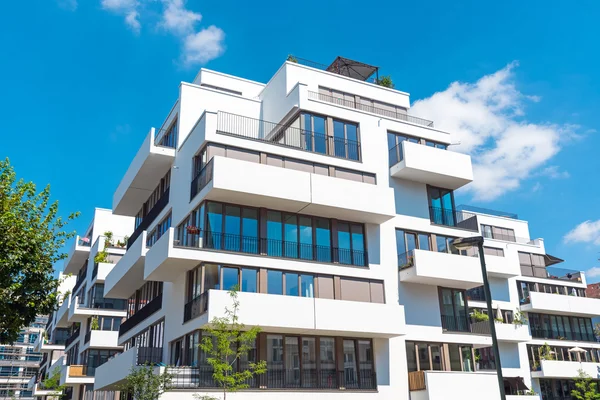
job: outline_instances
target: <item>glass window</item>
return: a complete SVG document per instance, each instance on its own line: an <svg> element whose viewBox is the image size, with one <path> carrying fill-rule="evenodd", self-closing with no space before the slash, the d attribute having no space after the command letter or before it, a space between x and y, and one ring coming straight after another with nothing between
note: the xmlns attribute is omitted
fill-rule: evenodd
<svg viewBox="0 0 600 400"><path fill-rule="evenodd" d="M285 369L286 385L289 387L299 387L300 383L300 357L299 350L298 337L291 337L287 336L289 337L285 337Z"/></svg>
<svg viewBox="0 0 600 400"><path fill-rule="evenodd" d="M285 219L284 232L285 235L284 240L285 241L284 246L285 257L294 258L298 258L298 229L297 216L295 215L285 214L284 219Z"/></svg>
<svg viewBox="0 0 600 400"><path fill-rule="evenodd" d="M206 241L206 247L214 249L222 249L222 205L219 203L208 202L207 207L207 212L206 233L205 237Z"/></svg>
<svg viewBox="0 0 600 400"><path fill-rule="evenodd" d="M294 296L298 296L299 294L299 289L298 285L299 279L298 274L297 274L286 272L285 276L286 282L286 295Z"/></svg>
<svg viewBox="0 0 600 400"><path fill-rule="evenodd" d="M420 233L419 235L418 233L419 245L419 249L430 251L430 244L429 235Z"/></svg>
<svg viewBox="0 0 600 400"><path fill-rule="evenodd" d="M324 218L315 218L316 227L315 231L316 245L316 257L317 261L327 262L331 262L331 236L329 220Z"/></svg>
<svg viewBox="0 0 600 400"><path fill-rule="evenodd" d="M439 345L430 345L431 356L432 368L434 370L442 370L442 355L441 346Z"/></svg>
<svg viewBox="0 0 600 400"><path fill-rule="evenodd" d="M311 218L303 216L299 216L299 232L300 250L299 254L300 258L312 260L313 258L313 245L312 247L313 239L312 222Z"/></svg>
<svg viewBox="0 0 600 400"><path fill-rule="evenodd" d="M242 280L241 291L246 292L257 293L257 282L258 270L243 268L241 272L242 274Z"/></svg>
<svg viewBox="0 0 600 400"><path fill-rule="evenodd" d="M358 377L356 363L355 344L354 340L343 340L344 370L344 379L347 387L352 387L358 385Z"/></svg>
<svg viewBox="0 0 600 400"><path fill-rule="evenodd" d="M242 252L257 254L259 252L258 229L258 210L248 208L244 208L242 212Z"/></svg>
<svg viewBox="0 0 600 400"><path fill-rule="evenodd" d="M327 147L326 124L326 118L318 116L313 116L313 125L314 147L314 151L319 153L326 154L327 152Z"/></svg>
<svg viewBox="0 0 600 400"><path fill-rule="evenodd" d="M418 343L417 346L419 361L420 370L429 370L431 369L429 356L429 349L427 344L425 343Z"/></svg>
<svg viewBox="0 0 600 400"><path fill-rule="evenodd" d="M219 277L220 270L220 266L212 264L206 264L204 268L205 268L205 279L204 290L205 292L212 289L220 290L220 275Z"/></svg>
<svg viewBox="0 0 600 400"><path fill-rule="evenodd" d="M267 294L276 294L283 295L283 274L281 271L269 270L267 273Z"/></svg>
<svg viewBox="0 0 600 400"><path fill-rule="evenodd" d="M451 371L462 371L462 367L460 359L460 352L459 345L457 344L449 344L448 346L449 352Z"/></svg>
<svg viewBox="0 0 600 400"><path fill-rule="evenodd" d="M238 269L236 268L222 267L222 277L223 281L222 290L231 290L238 285Z"/></svg>
<svg viewBox="0 0 600 400"><path fill-rule="evenodd" d="M282 256L282 216L280 212L274 211L267 211L267 254L271 256Z"/></svg>
<svg viewBox="0 0 600 400"><path fill-rule="evenodd" d="M313 337L302 337L302 351L303 387L317 387L318 385L316 380L317 374L316 344L316 339Z"/></svg>
<svg viewBox="0 0 600 400"><path fill-rule="evenodd" d="M416 343L407 341L405 344L406 348L407 366L408 372L413 372L418 370L417 366L416 357L415 344Z"/></svg>
<svg viewBox="0 0 600 400"><path fill-rule="evenodd" d="M320 352L320 357L319 355L321 373L320 378L321 387L332 387L332 382L336 382L336 373L335 342L334 338L321 337L319 338Z"/></svg>
<svg viewBox="0 0 600 400"><path fill-rule="evenodd" d="M301 288L301 296L304 297L310 297L310 298L314 297L314 277L310 275L302 275L300 276Z"/></svg>
<svg viewBox="0 0 600 400"><path fill-rule="evenodd" d="M283 337L279 335L267 335L267 369L270 373L284 370L283 369Z"/></svg>

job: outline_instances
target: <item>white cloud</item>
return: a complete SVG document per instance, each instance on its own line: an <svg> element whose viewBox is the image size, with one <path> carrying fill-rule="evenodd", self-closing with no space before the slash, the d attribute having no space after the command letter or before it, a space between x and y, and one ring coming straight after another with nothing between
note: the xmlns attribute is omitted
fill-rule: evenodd
<svg viewBox="0 0 600 400"><path fill-rule="evenodd" d="M540 173L540 175L545 176L547 176L553 179L566 179L570 177L570 175L568 171L561 171L558 166L551 166L544 168Z"/></svg>
<svg viewBox="0 0 600 400"><path fill-rule="evenodd" d="M141 26L139 19L139 13L138 9L140 5L139 0L101 0L101 5L103 9L116 13L125 17L125 22L134 32L139 33Z"/></svg>
<svg viewBox="0 0 600 400"><path fill-rule="evenodd" d="M225 34L221 29L213 25L196 33L188 35L184 40L183 64L186 66L190 66L196 64L204 64L222 55L225 50L223 42L224 42Z"/></svg>
<svg viewBox="0 0 600 400"><path fill-rule="evenodd" d="M159 25L164 29L177 35L184 35L193 32L195 24L202 20L202 15L198 13L186 9L184 0L162 0L164 6L164 10L161 21Z"/></svg>
<svg viewBox="0 0 600 400"><path fill-rule="evenodd" d="M78 4L77 0L57 0L57 2L58 6L66 10L70 11L74 11L78 8Z"/></svg>
<svg viewBox="0 0 600 400"><path fill-rule="evenodd" d="M563 239L565 243L592 243L596 245L600 245L600 220L594 221L588 220L581 223L574 228L565 235Z"/></svg>
<svg viewBox="0 0 600 400"><path fill-rule="evenodd" d="M573 135L574 127L550 123L533 123L525 121L524 102L529 101L540 101L539 96L527 96L521 93L514 84L514 69L518 64L514 62L497 72L483 77L474 83L453 82L445 91L435 93L431 97L415 102L410 113L434 120L435 127L451 133L452 141L461 144L450 146L452 150L468 153L472 156L474 175L474 182L466 187L478 201L490 201L519 188L522 181L535 174L539 168L558 153L564 141Z"/></svg>
<svg viewBox="0 0 600 400"><path fill-rule="evenodd" d="M586 279L587 278L600 277L600 267L593 267L589 269L585 272Z"/></svg>

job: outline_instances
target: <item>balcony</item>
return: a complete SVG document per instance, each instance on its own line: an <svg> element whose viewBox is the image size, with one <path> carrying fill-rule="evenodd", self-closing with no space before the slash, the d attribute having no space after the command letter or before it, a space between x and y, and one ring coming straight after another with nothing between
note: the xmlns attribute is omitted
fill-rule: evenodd
<svg viewBox="0 0 600 400"><path fill-rule="evenodd" d="M504 257L492 255L485 255L486 270L489 276L505 279L522 275L516 253L507 253Z"/></svg>
<svg viewBox="0 0 600 400"><path fill-rule="evenodd" d="M58 391L54 389L46 389L42 384L42 382L37 382L39 383L34 383L32 387L29 389L31 390L34 397L44 397L48 396L55 397L59 397L62 393L62 391Z"/></svg>
<svg viewBox="0 0 600 400"><path fill-rule="evenodd" d="M249 262L248 257L253 256L270 257L291 260L295 262L317 262L325 264L362 268L368 266L368 253L364 251L314 245L304 245L294 242L288 242L270 239L201 231L195 234L188 234L181 240L175 238L174 228L170 228L148 251L148 255L144 267L144 279L168 282L178 279L178 275L196 266L201 262L214 262L221 263L225 257L229 262L245 265ZM245 258L234 261L230 255L235 255Z"/></svg>
<svg viewBox="0 0 600 400"><path fill-rule="evenodd" d="M78 297L76 297L69 309L69 322L82 322L86 321L88 317L96 316L101 317L101 316L114 317L126 317L126 312L123 305L122 307L119 303L123 300L119 300L115 305L115 300L107 299L105 303L96 304L92 304L92 307L86 307L78 303Z"/></svg>
<svg viewBox="0 0 600 400"><path fill-rule="evenodd" d="M86 333L83 345L80 350L83 351L87 348L110 349L115 349L122 348L118 344L119 331L90 330Z"/></svg>
<svg viewBox="0 0 600 400"><path fill-rule="evenodd" d="M389 151L390 169L390 177L404 179L443 188L455 190L471 182L473 178L471 159L468 155L411 142L403 141Z"/></svg>
<svg viewBox="0 0 600 400"><path fill-rule="evenodd" d="M526 312L545 313L557 315L561 315L587 317L592 318L600 315L600 299L573 296L550 293L536 292L530 291L527 299L523 299L526 303L521 305L521 311Z"/></svg>
<svg viewBox="0 0 600 400"><path fill-rule="evenodd" d="M109 298L113 298L128 299L135 289L140 287L144 282L144 264L146 253L148 249L146 246L147 232L143 231L132 244L124 255L112 269L105 279L105 290L104 295Z"/></svg>
<svg viewBox="0 0 600 400"><path fill-rule="evenodd" d="M95 368L89 368L85 365L63 365L61 371L60 381L60 385L65 385L72 386L76 385L93 384L94 382L94 376Z"/></svg>
<svg viewBox="0 0 600 400"><path fill-rule="evenodd" d="M120 325L119 332L119 336L123 335L132 329L140 323L162 308L162 293L147 304L137 312Z"/></svg>
<svg viewBox="0 0 600 400"><path fill-rule="evenodd" d="M96 282L103 282L107 279L106 278L110 272L115 266L115 264L111 263L95 263L94 266L92 273L92 279L93 283L92 284Z"/></svg>
<svg viewBox="0 0 600 400"><path fill-rule="evenodd" d="M192 182L192 195L196 190L203 199L231 202L249 206L270 208L288 212L296 212L301 209L304 214L357 222L381 224L395 216L394 196L392 188L289 169L219 156L215 156Z"/></svg>
<svg viewBox="0 0 600 400"><path fill-rule="evenodd" d="M72 299L72 295L70 294L64 297L60 306L57 312L56 319L56 328L65 328L69 326L68 317Z"/></svg>
<svg viewBox="0 0 600 400"><path fill-rule="evenodd" d="M162 194L160 198L154 205L150 211L144 216L141 222L137 227L129 238L127 242L127 249L129 249L141 234L142 232L146 230L159 215L169 202L170 188L167 188Z"/></svg>
<svg viewBox="0 0 600 400"><path fill-rule="evenodd" d="M66 349L79 338L80 332L80 328L77 328L67 339L65 343L65 349Z"/></svg>
<svg viewBox="0 0 600 400"><path fill-rule="evenodd" d="M450 399L473 400L477 400L500 399L497 376L494 372L469 372L447 371L416 371L414 372L409 372L409 382L410 398L413 400L446 400Z"/></svg>
<svg viewBox="0 0 600 400"><path fill-rule="evenodd" d="M430 216L430 220L432 224L467 230L478 233L479 227L476 214L458 210L433 207L429 206Z"/></svg>
<svg viewBox="0 0 600 400"><path fill-rule="evenodd" d="M248 326L260 326L262 330L274 333L295 332L303 332L307 334L348 335L373 338L389 338L405 334L404 307L397 304L381 304L327 299L240 292L238 296L240 303L239 316L240 322ZM230 294L226 291L210 290L207 299L198 302L196 309L188 314L190 327L201 327L216 317L224 317L225 307L232 307ZM353 318L343 318L349 315Z"/></svg>
<svg viewBox="0 0 600 400"><path fill-rule="evenodd" d="M87 238L82 238L76 235L73 245L69 251L68 256L64 263L64 268L63 270L64 274L76 274L88 258L90 252L91 244L89 240L86 241Z"/></svg>
<svg viewBox="0 0 600 400"><path fill-rule="evenodd" d="M128 350L110 359L105 363L96 368L94 386L94 390L118 390L119 386L124 382L126 377L130 374L132 367L144 365L154 365L162 362L163 348L132 347ZM160 371L157 366L156 372Z"/></svg>
<svg viewBox="0 0 600 400"><path fill-rule="evenodd" d="M34 347L34 351L40 353L50 353L53 351L59 351L64 350L64 343L62 344L58 343L54 344L55 343L49 343L47 339L44 338L44 335L40 334L36 340Z"/></svg>
<svg viewBox="0 0 600 400"><path fill-rule="evenodd" d="M596 378L600 369L600 363L568 361L546 360L540 360L540 369L536 371L532 371L531 374L532 378L543 378L566 379L572 379L577 377L580 369L582 370L590 376Z"/></svg>
<svg viewBox="0 0 600 400"><path fill-rule="evenodd" d="M504 342L510 342L514 343L527 342L532 340L528 325L522 325L503 323L495 323L496 334L499 341Z"/></svg>
<svg viewBox="0 0 600 400"><path fill-rule="evenodd" d="M416 249L410 252L398 256L400 281L405 282L462 289L470 289L483 285L481 270L480 261L477 257L473 257Z"/></svg>
<svg viewBox="0 0 600 400"><path fill-rule="evenodd" d="M170 147L158 146L154 143L155 131L153 127L148 134L130 165L113 196L113 213L118 215L135 216L138 212L142 204L146 201L161 179L171 167L171 165L174 160L176 150Z"/></svg>

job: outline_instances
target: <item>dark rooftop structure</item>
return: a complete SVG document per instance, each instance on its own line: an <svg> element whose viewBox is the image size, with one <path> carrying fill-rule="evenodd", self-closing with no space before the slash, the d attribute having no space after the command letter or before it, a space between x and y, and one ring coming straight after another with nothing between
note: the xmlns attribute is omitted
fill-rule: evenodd
<svg viewBox="0 0 600 400"><path fill-rule="evenodd" d="M367 81L375 75L375 78L371 80L377 82L379 77L378 74L378 67L363 63L339 56L328 66L327 65L300 58L290 55L288 61L296 62L299 64L349 77L355 79L363 81Z"/></svg>

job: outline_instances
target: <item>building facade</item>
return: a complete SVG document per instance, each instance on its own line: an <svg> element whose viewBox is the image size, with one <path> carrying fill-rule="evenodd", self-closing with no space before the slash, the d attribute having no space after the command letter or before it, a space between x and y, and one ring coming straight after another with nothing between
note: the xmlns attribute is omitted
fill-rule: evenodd
<svg viewBox="0 0 600 400"><path fill-rule="evenodd" d="M113 218L132 220L129 237L105 275L103 296L124 302L123 322L109 333L115 356L94 365L94 378L71 378L82 389L113 393L133 367L150 363L173 374L173 389L162 396L166 399L191 400L195 394L219 395L211 370L198 346L205 326L232 305L227 291L238 286L241 323L262 328L251 352L235 366L241 370L254 360L266 360L267 373L249 382L249 389L230 395L232 399L410 399L414 400L493 399L500 398L488 318L495 318L507 398L567 399L578 369L582 368L596 379L600 348L591 329L591 317L600 312L599 300L586 298L584 273L556 268L562 260L546 254L543 239L531 239L528 224L514 215L455 205L454 192L473 180L470 156L448 150L450 134L435 128L433 122L409 115L409 94L372 83L376 68L339 57L329 67L290 60L285 62L266 84L203 69L192 83L180 83L178 99L160 127L149 131L113 195ZM453 248L454 238L485 236L484 254L491 287L494 316L486 315L478 251ZM66 344L65 378L76 364L90 365L83 340ZM89 313L76 320L60 308L55 318L57 326L85 331ZM65 272L81 270L84 257L66 265Z"/></svg>
<svg viewBox="0 0 600 400"><path fill-rule="evenodd" d="M112 298L105 295L105 278L125 253L127 240L133 230L134 218L115 215L110 210L95 208L93 220L84 235L76 237L64 265L64 269L60 277L62 281L59 291L59 307L53 314L46 327L46 333L36 343L36 350L42 352L44 356L39 375L30 383L35 397L55 396L57 393L43 383L47 378L55 378L57 383L67 388L62 392L66 399L103 399L111 400L119 397L112 391L92 391L97 367L122 351L122 346L118 344L118 331L122 321L126 315L126 304L124 300Z"/></svg>

